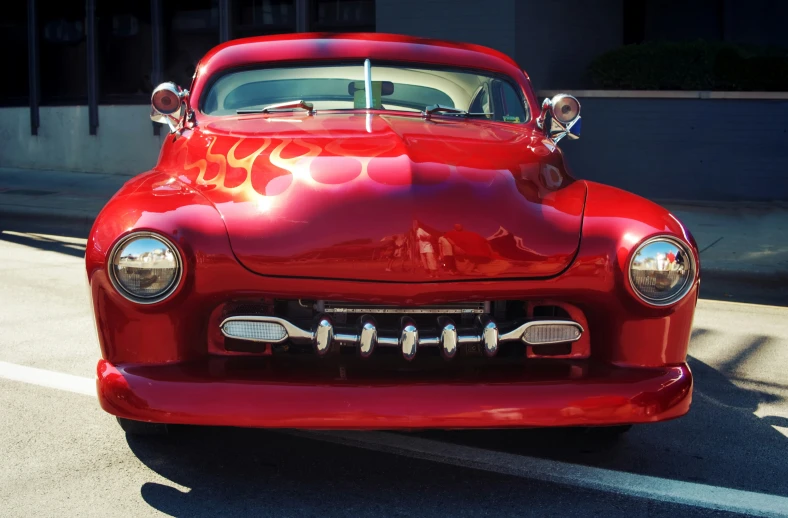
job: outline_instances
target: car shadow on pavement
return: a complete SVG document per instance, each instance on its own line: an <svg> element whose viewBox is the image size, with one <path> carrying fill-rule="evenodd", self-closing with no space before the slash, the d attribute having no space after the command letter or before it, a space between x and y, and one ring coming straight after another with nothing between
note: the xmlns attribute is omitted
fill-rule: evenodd
<svg viewBox="0 0 788 518"><path fill-rule="evenodd" d="M702 276L700 292L701 298L721 301L778 306L788 306L788 275L775 273L758 273L736 272L702 271Z"/></svg>
<svg viewBox="0 0 788 518"><path fill-rule="evenodd" d="M24 231L0 229L0 241L36 248L41 250L55 252L81 258L85 258L85 245L81 243L79 238L73 240L72 236L65 236L61 234L51 234L41 229L35 232L29 230Z"/></svg>
<svg viewBox="0 0 788 518"><path fill-rule="evenodd" d="M494 508L494 516L562 516L553 510L564 489L547 483L350 447L297 437L284 432L246 429L192 427L179 430L176 436L144 439L128 437L128 443L135 455L148 467L175 484L185 486L187 491L161 482L145 482L140 489L141 498L152 508L172 516L420 516L485 516ZM588 490L576 489L573 494L578 501L562 502L561 509L577 516L587 512L602 513L610 505L607 495L594 495ZM635 501L635 514L647 514L650 503ZM676 516L675 505L671 512L651 513L655 516Z"/></svg>
<svg viewBox="0 0 788 518"><path fill-rule="evenodd" d="M190 488L187 493L161 483L147 482L141 488L141 497L157 510L176 516L203 514L338 514L348 514L391 515L399 508L418 509L421 504L431 511L447 506L461 505L464 499L473 498L472 507L489 504L504 514L515 514L525 508L500 509L501 501L513 506L535 505L535 490L542 496L552 494L555 488L545 483L322 442L275 431L208 427L176 427L174 433L165 438L126 438L132 451L146 466L176 484ZM696 383L692 409L687 416L668 422L637 426L617 441L584 429L552 429L413 432L414 436L463 445L671 479L788 497L788 439L772 426L788 426L788 420L777 416L759 417L753 414L760 404L773 402L780 398L762 391L740 389L715 369L695 359L689 359Z"/></svg>
<svg viewBox="0 0 788 518"><path fill-rule="evenodd" d="M90 229L90 222L86 221L80 224L65 219L61 224L48 219L0 217L0 240L11 243L72 256L84 259L85 253L84 241L87 237Z"/></svg>

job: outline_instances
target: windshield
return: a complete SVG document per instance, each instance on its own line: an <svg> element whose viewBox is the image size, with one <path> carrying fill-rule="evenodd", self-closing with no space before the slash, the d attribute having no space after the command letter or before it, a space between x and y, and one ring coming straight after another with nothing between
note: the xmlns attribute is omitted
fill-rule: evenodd
<svg viewBox="0 0 788 518"><path fill-rule="evenodd" d="M464 111L475 117L505 122L520 123L527 121L526 105L520 90L513 81L504 77L484 72L405 65L389 65L381 66L373 64L371 71L373 108L378 109L420 112L433 105L439 105ZM202 112L209 115L233 115L240 111L260 109L271 105L299 100L313 104L315 110L341 110L364 109L366 105L363 63L356 65L330 65L251 69L234 71L221 76L209 89L202 104Z"/></svg>

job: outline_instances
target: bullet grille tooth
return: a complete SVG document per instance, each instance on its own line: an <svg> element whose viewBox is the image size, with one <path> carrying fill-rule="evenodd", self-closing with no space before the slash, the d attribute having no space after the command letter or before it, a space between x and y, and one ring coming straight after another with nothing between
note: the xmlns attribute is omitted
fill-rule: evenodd
<svg viewBox="0 0 788 518"><path fill-rule="evenodd" d="M487 357L492 357L496 355L498 350L498 346L499 338L497 324L490 319L483 327L482 336L482 343L484 348L484 352Z"/></svg>
<svg viewBox="0 0 788 518"><path fill-rule="evenodd" d="M439 343L440 341L441 353L445 359L450 359L456 356L458 340L456 327L451 319L447 318L439 319L439 324L442 328Z"/></svg>
<svg viewBox="0 0 788 518"><path fill-rule="evenodd" d="M400 345L403 357L407 360L413 360L416 356L419 340L419 334L416 326L412 319L406 317L402 319L402 330L400 340Z"/></svg>
<svg viewBox="0 0 788 518"><path fill-rule="evenodd" d="M323 318L319 322L314 334L314 341L315 349L318 355L323 356L328 352L334 337L333 326L331 321L327 318Z"/></svg>
<svg viewBox="0 0 788 518"><path fill-rule="evenodd" d="M377 330L374 319L366 316L362 318L362 326L359 338L359 352L362 358L367 358L371 356L377 343Z"/></svg>

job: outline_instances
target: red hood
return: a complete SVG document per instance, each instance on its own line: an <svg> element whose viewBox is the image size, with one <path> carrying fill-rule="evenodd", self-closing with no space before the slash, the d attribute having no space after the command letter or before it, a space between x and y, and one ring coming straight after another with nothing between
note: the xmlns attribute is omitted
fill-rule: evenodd
<svg viewBox="0 0 788 518"><path fill-rule="evenodd" d="M586 186L564 174L560 155L544 146L541 137L528 127L476 121L427 121L418 117L354 114L287 115L277 117L251 116L218 120L165 144L159 168L175 171L178 177L208 197L223 216L235 254L246 267L263 275L410 282L444 279L544 277L558 274L569 265L578 248Z"/></svg>

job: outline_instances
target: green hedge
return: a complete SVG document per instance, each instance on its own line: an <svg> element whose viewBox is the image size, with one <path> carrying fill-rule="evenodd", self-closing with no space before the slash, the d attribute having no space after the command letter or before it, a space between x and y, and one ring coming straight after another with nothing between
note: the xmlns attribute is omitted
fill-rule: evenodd
<svg viewBox="0 0 788 518"><path fill-rule="evenodd" d="M669 90L788 91L788 49L748 47L725 43L697 41L684 43L653 42L625 46L602 55L592 62L588 71L595 86L604 89Z"/></svg>

